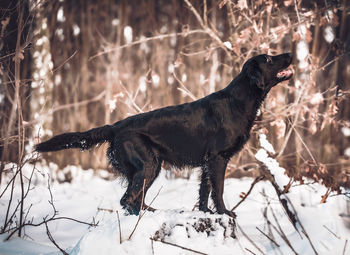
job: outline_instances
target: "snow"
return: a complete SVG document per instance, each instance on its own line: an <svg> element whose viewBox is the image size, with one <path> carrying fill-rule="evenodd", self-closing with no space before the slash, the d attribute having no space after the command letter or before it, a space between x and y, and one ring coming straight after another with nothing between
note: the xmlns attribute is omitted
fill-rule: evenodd
<svg viewBox="0 0 350 255"><path fill-rule="evenodd" d="M289 179L285 174L284 176L285 170L285 169L279 166L279 163L275 159L270 157L265 149L259 149L257 153L255 154L255 158L261 162L269 169L271 173L275 178L277 183L282 190L283 188L283 187L289 183Z"/></svg>
<svg viewBox="0 0 350 255"><path fill-rule="evenodd" d="M61 6L58 11L57 14L57 19L59 22L63 22L67 19L65 19L63 7Z"/></svg>
<svg viewBox="0 0 350 255"><path fill-rule="evenodd" d="M78 25L77 24L73 24L73 32L74 36L76 36L80 34L80 29Z"/></svg>
<svg viewBox="0 0 350 255"><path fill-rule="evenodd" d="M297 44L297 51L296 49L297 54L297 58L299 62L298 67L301 69L303 69L307 67L308 65L307 58L309 50L309 48L307 42L303 41L299 41Z"/></svg>
<svg viewBox="0 0 350 255"><path fill-rule="evenodd" d="M259 136L259 140L261 148L259 149L255 155L255 158L264 164L268 169L272 175L274 175L276 182L283 191L283 187L289 183L289 178L283 173L285 173L285 169L279 166L279 164L277 160L269 156L268 153L275 154L275 151L272 145L267 139L267 138L266 134L260 132Z"/></svg>
<svg viewBox="0 0 350 255"><path fill-rule="evenodd" d="M54 204L59 217L68 217L87 222L98 222L98 227L92 227L69 220L56 220L48 223L51 234L59 246L73 255L104 254L194 254L194 253L166 243L174 244L207 254L251 254L247 249L257 254L261 254L260 250L265 254L294 254L273 226L279 229L278 224L298 254L314 254L309 242L302 233L297 232L287 218L270 183L262 181L256 184L248 198L235 210L237 217L236 239L229 236L219 224L214 224L210 232L197 232L194 226L199 219L206 219L223 222L226 227L231 219L227 216L206 214L193 209L198 199L199 179L199 171L195 170L189 179L173 178L172 172L162 170L160 175L150 189L145 199L148 205L154 199L151 206L160 209L154 212L145 212L129 241L129 237L137 224L139 216L125 215L119 203L126 187L125 183L120 179L109 181L101 178L92 170L84 171L76 167L65 167L65 171L71 171L73 178L72 183L60 183L52 180L51 187ZM319 254L342 254L346 240L350 239L350 231L340 214L350 214L346 209L350 201L344 196L330 196L325 204L320 204L321 196L328 190L318 183L305 185L297 185L292 187L288 196L295 208L299 218ZM5 241L7 234L0 235L0 254L4 255L21 254L25 255L34 254L54 255L61 254L47 238L45 225L37 227L25 227L25 238L12 237L9 241ZM56 167L52 163L50 167L38 166L33 181L34 189L30 191L25 204L26 211L32 203L28 219L34 217L34 222L39 222L47 215L52 215L53 209L49 203L50 195L47 186L48 173L56 171ZM225 179L224 202L229 210L241 200L239 196L241 192L247 192L253 179L245 178L242 179ZM9 195L7 191L0 201L0 221L1 227L5 216ZM268 234L271 227L271 235L280 247L278 248L256 229ZM31 172L32 166L28 164L23 170L26 177ZM20 198L20 189L15 189L14 201ZM51 173L52 178L56 180L59 175ZM345 254L350 254L350 247L347 247ZM120 224L122 244L120 242L119 223ZM159 241L151 241L152 237ZM267 224L267 218L271 223Z"/></svg>
<svg viewBox="0 0 350 255"><path fill-rule="evenodd" d="M133 32L131 27L129 26L125 26L123 31L125 40L127 44L131 43L133 38L133 34L132 34Z"/></svg>
<svg viewBox="0 0 350 255"><path fill-rule="evenodd" d="M117 26L119 23L119 19L115 18L112 20L112 25L115 26Z"/></svg>
<svg viewBox="0 0 350 255"><path fill-rule="evenodd" d="M345 152L344 150L344 155L348 157L350 157L350 147L349 147L347 148L346 148Z"/></svg>
<svg viewBox="0 0 350 255"><path fill-rule="evenodd" d="M228 41L226 41L223 43L226 48L230 50L232 50L232 44Z"/></svg>
<svg viewBox="0 0 350 255"><path fill-rule="evenodd" d="M341 130L344 136L349 137L350 135L350 128L348 127L342 127L342 129Z"/></svg>
<svg viewBox="0 0 350 255"><path fill-rule="evenodd" d="M262 133L260 134L259 135L259 140L261 147L265 149L266 151L270 153L275 154L275 151L272 145L267 139L267 138L266 134Z"/></svg>
<svg viewBox="0 0 350 255"><path fill-rule="evenodd" d="M297 47L296 52L297 58L299 62L298 67L301 69L303 69L307 67L308 65L307 58L309 54L309 48L308 44L306 40L307 31L307 27L303 24L299 26L298 27L298 32L300 35L302 40L301 40L297 43Z"/></svg>
<svg viewBox="0 0 350 255"><path fill-rule="evenodd" d="M172 63L171 62L168 66L168 72L172 74L173 72L174 74L175 69L175 65Z"/></svg>
<svg viewBox="0 0 350 255"><path fill-rule="evenodd" d="M145 93L147 90L147 83L146 83L147 81L145 76L141 76L139 79L139 90L143 93Z"/></svg>
<svg viewBox="0 0 350 255"><path fill-rule="evenodd" d="M160 76L156 73L153 73L152 76L152 80L153 84L155 87L159 87L160 80Z"/></svg>
<svg viewBox="0 0 350 255"><path fill-rule="evenodd" d="M324 37L325 39L329 44L333 42L335 38L335 34L333 29L332 27L328 25L324 30Z"/></svg>

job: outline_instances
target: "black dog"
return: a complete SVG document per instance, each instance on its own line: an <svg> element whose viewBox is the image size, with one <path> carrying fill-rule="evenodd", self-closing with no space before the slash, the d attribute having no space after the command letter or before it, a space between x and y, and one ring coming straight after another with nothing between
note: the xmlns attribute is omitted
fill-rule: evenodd
<svg viewBox="0 0 350 255"><path fill-rule="evenodd" d="M225 171L229 159L242 148L249 138L249 133L255 119L257 111L270 89L280 82L291 78L293 72L285 69L292 63L292 57L290 53L275 56L261 55L253 57L245 63L240 74L224 89L193 102L163 108L149 112L129 117L114 124L96 128L83 132L66 133L56 136L45 142L36 145L36 150L40 152L56 151L71 148L78 148L85 150L98 143L109 142L108 157L110 162L115 169L123 174L128 179L128 187L121 200L121 205L131 214L138 214L140 210L143 190L145 195L148 189L160 172L162 162L167 162L176 167L180 168L186 166L196 167L200 166L202 170L201 181L199 193L199 210L209 212L208 205L208 198L211 190L217 213L233 215L225 206L222 198L223 192Z"/></svg>

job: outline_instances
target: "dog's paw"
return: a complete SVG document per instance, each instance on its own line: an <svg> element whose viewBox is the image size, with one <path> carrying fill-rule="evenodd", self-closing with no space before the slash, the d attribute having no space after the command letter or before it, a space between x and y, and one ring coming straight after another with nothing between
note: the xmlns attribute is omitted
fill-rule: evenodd
<svg viewBox="0 0 350 255"><path fill-rule="evenodd" d="M219 210L218 208L217 213L220 214L225 214L233 218L234 219L237 217L235 213L226 209L223 209Z"/></svg>
<svg viewBox="0 0 350 255"><path fill-rule="evenodd" d="M199 210L206 213L209 212L210 214L214 214L214 212L207 207L199 207Z"/></svg>

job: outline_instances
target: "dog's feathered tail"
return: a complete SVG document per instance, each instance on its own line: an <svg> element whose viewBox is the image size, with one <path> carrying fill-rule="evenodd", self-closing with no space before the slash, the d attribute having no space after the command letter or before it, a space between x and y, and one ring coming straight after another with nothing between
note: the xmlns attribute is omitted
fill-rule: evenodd
<svg viewBox="0 0 350 255"><path fill-rule="evenodd" d="M36 145L35 150L39 152L45 152L62 150L72 148L78 148L82 150L86 150L90 148L94 145L99 143L103 143L110 140L113 136L113 127L109 125L104 126L95 128L89 130L85 132L77 132L65 133L55 136L47 141L41 143Z"/></svg>

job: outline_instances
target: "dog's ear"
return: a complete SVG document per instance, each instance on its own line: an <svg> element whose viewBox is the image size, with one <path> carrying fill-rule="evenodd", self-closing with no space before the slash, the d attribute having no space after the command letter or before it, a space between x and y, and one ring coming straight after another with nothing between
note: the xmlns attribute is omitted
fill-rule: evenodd
<svg viewBox="0 0 350 255"><path fill-rule="evenodd" d="M262 89L264 89L263 80L263 78L261 72L259 72L259 71L255 69L256 70L250 70L249 74L248 75L248 76L250 80L250 84L253 85L254 85Z"/></svg>

